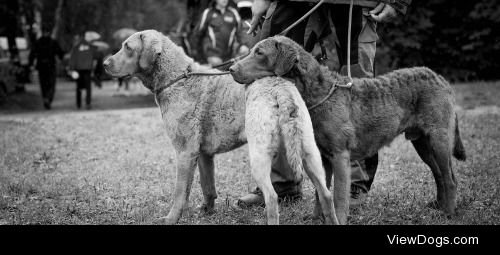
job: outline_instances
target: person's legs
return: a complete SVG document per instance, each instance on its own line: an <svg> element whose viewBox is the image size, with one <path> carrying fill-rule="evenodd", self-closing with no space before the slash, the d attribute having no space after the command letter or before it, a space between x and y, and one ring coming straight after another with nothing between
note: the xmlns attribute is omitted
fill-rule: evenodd
<svg viewBox="0 0 500 255"><path fill-rule="evenodd" d="M50 79L49 81L50 72L51 71L46 68L41 68L38 70L39 76L40 88L44 106L46 109L50 109L49 89L50 85Z"/></svg>
<svg viewBox="0 0 500 255"><path fill-rule="evenodd" d="M91 105L92 91L92 85L91 80L92 82L91 72L89 71L85 71L83 75L84 79L84 85L83 83L84 88L86 91L86 101L85 99L87 109L90 109Z"/></svg>
<svg viewBox="0 0 500 255"><path fill-rule="evenodd" d="M83 71L78 71L79 76L76 82L76 100L77 108L80 109L81 107L81 99L82 93L81 91L84 87L84 82Z"/></svg>
<svg viewBox="0 0 500 255"><path fill-rule="evenodd" d="M353 77L374 77L374 62L376 50L376 42L378 38L376 31L376 24L365 17L362 12L369 11L365 8L354 6L353 11L351 46L351 72ZM352 172L351 180L352 184L351 189L351 204L355 206L363 202L364 199L371 188L376 172L378 164L378 153L372 157L359 162L352 162L351 166ZM337 46L339 54L338 56L341 66L340 72L345 75L347 74L347 48L349 13L349 5L334 5L331 9L331 17L334 24L339 42Z"/></svg>
<svg viewBox="0 0 500 255"><path fill-rule="evenodd" d="M277 1L275 4L275 8L274 12L270 12L267 16L262 28L261 39L263 39L277 35L281 33L291 25L306 14L312 7L309 3L304 3L285 1ZM293 201L301 197L302 191L301 184L302 180L296 180L289 165L284 151L281 151L272 167L271 178L274 187L280 198ZM304 45L304 36L307 24L307 19L300 23L285 35L299 44Z"/></svg>
<svg viewBox="0 0 500 255"><path fill-rule="evenodd" d="M48 77L48 96L49 102L51 105L54 99L56 88L56 69L54 68L50 70Z"/></svg>
<svg viewBox="0 0 500 255"><path fill-rule="evenodd" d="M41 69L38 70L39 80L40 88L42 99L44 100L46 96L45 84L46 80L46 74L45 70Z"/></svg>
<svg viewBox="0 0 500 255"><path fill-rule="evenodd" d="M299 19L313 7L307 3L303 3L287 1L275 1L272 4L264 22L261 33L261 40L274 36L282 32ZM294 201L301 198L302 194L301 180L296 180L294 175L288 164L284 151L280 151L279 155L274 161L271 173L271 179L273 186L281 201L285 200L290 201ZM240 207L257 206L265 205L261 190L256 188L249 194L239 199L237 203ZM301 45L304 45L304 35L307 23L307 19L291 30L285 35Z"/></svg>

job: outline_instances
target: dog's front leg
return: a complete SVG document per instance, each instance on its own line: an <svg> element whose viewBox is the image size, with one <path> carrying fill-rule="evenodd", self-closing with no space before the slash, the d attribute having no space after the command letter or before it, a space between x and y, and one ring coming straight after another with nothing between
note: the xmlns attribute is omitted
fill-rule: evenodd
<svg viewBox="0 0 500 255"><path fill-rule="evenodd" d="M347 219L349 212L349 203L351 180L350 156L350 152L346 150L340 153L334 154L332 161L332 165L334 176L334 204L337 215L338 220L341 225L347 224Z"/></svg>
<svg viewBox="0 0 500 255"><path fill-rule="evenodd" d="M201 154L199 158L198 163L200 174L200 182L202 189L204 197L204 203L201 208L201 212L205 214L210 214L214 213L215 199L217 198L217 194L215 185L214 164L214 157L211 155Z"/></svg>
<svg viewBox="0 0 500 255"><path fill-rule="evenodd" d="M196 165L199 155L194 153L179 153L177 156L177 175L173 206L170 211L170 212L166 218L164 218L162 223L169 225L177 224L182 215L183 210L184 210L188 203L188 200L194 176Z"/></svg>

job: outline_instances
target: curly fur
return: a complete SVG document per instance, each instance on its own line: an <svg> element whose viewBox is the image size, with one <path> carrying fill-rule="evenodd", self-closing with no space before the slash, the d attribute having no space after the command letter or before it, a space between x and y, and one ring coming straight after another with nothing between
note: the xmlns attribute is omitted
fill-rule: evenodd
<svg viewBox="0 0 500 255"><path fill-rule="evenodd" d="M207 213L213 210L217 196L214 177L214 156L237 148L247 143L247 136L245 130L245 87L235 82L231 76L194 76L180 81L167 88L166 86L182 74L190 67L193 72L217 72L217 70L201 66L185 54L183 50L162 34L153 30L146 30L133 35L125 41L121 50L116 54L105 61L105 67L108 72L116 77L133 76L140 78L144 85L152 91L156 91L160 88L166 88L154 97L160 109L167 133L176 151L177 157L177 178L173 205L167 217L160 219L158 223L173 224L178 222L187 203L194 176L194 172L197 165L200 171L200 181L205 201L202 207L203 212ZM283 106L282 113L289 116L294 114L295 109L294 102L288 94L280 94L279 103ZM298 143L289 144L291 149L288 155L296 169L301 168L302 162L293 154L301 151ZM286 139L287 143L295 138L299 131L296 126L288 125L290 118L279 118L285 122L278 123L283 126L286 133L292 135L291 139ZM329 204L324 212L334 224L333 204ZM311 169L320 169L322 166L312 166ZM295 170L295 174L301 174L300 170ZM287 162L275 162L281 164Z"/></svg>
<svg viewBox="0 0 500 255"><path fill-rule="evenodd" d="M376 78L355 79L352 89L338 88L328 100L317 108L311 111L311 116L314 127L316 140L323 156L329 163L335 173L335 204L340 223L346 223L348 208L348 197L350 182L349 159L359 160L373 155L384 146L389 145L399 134L404 134L411 139L417 151L425 163L429 165L434 174L437 186L437 203L447 214L454 214L456 206L456 181L451 165L451 154L461 160L466 160L465 152L460 136L457 116L454 110L454 96L452 88L444 78L425 67L398 70ZM347 84L349 79L322 66L312 56L296 43L286 37L276 36L265 40L256 45L250 55L232 67L233 76L239 83L249 83L267 76L281 76L293 80L308 106L312 106L324 99L334 84ZM333 171L327 168L327 176Z"/></svg>
<svg viewBox="0 0 500 255"><path fill-rule="evenodd" d="M214 177L214 156L237 148L247 143L245 131L245 88L227 76L194 76L176 83L155 96L156 101L160 109L167 133L176 151L177 159L177 178L173 205L168 216L157 223L174 224L178 222L187 203L194 176L195 168L199 167L201 184L205 202L202 208L205 213L213 210L217 196ZM154 91L167 85L190 67L195 72L214 72L218 71L200 65L186 55L183 50L162 34L156 31L149 30L137 33L126 40L120 52L105 61L106 70L111 74L118 77L130 75L137 76L149 90ZM132 51L126 49L132 47Z"/></svg>
<svg viewBox="0 0 500 255"><path fill-rule="evenodd" d="M246 88L246 132L249 145L250 159L253 175L264 194L268 216L268 223L273 224L278 224L278 206L276 193L273 189L270 177L271 173L271 164L274 157L278 155L280 148L284 147L287 159L296 180L301 180L304 168L318 191L326 221L330 224L338 224L330 192L326 186L326 178L324 169L322 165L320 153L314 140L314 134L311 120L305 104L293 83L279 78L271 77L258 80Z"/></svg>

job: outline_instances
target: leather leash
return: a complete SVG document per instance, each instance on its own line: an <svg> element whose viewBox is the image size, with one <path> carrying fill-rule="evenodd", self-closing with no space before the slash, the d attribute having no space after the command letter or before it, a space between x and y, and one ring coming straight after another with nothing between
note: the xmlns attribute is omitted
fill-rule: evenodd
<svg viewBox="0 0 500 255"><path fill-rule="evenodd" d="M348 64L347 62L348 75L350 82L345 85L339 85L333 83L328 95L318 103L307 109L312 110L318 107L328 100L335 92L337 87L351 89L353 84L353 81L351 73L351 53L352 21L353 12L354 0L351 0L349 13L348 34ZM192 76L208 76L227 75L231 72L212 72L208 73L194 72L191 71L191 66L188 66L187 70L183 72L183 74L178 77L165 86L160 88L155 88L154 92L156 96L157 95L181 80L190 78ZM311 10L298 20L278 35L286 35L289 31L295 27L303 21L308 17L322 5L324 4L325 0L321 0L319 3L314 6ZM232 64L250 55L248 54L242 56L234 58L230 60L219 65L212 67L217 69L218 68ZM322 51L325 56L324 47L322 44Z"/></svg>

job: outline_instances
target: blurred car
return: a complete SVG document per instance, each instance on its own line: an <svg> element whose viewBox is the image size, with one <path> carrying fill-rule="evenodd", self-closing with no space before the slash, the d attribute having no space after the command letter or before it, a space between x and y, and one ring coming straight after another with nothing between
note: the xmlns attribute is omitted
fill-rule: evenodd
<svg viewBox="0 0 500 255"><path fill-rule="evenodd" d="M24 84L30 82L29 56L30 50L26 39L21 37L16 38L16 46L19 53L17 58L11 58L9 51L8 41L6 37L0 37L0 85L1 93L7 94L19 89L20 90L24 89Z"/></svg>

